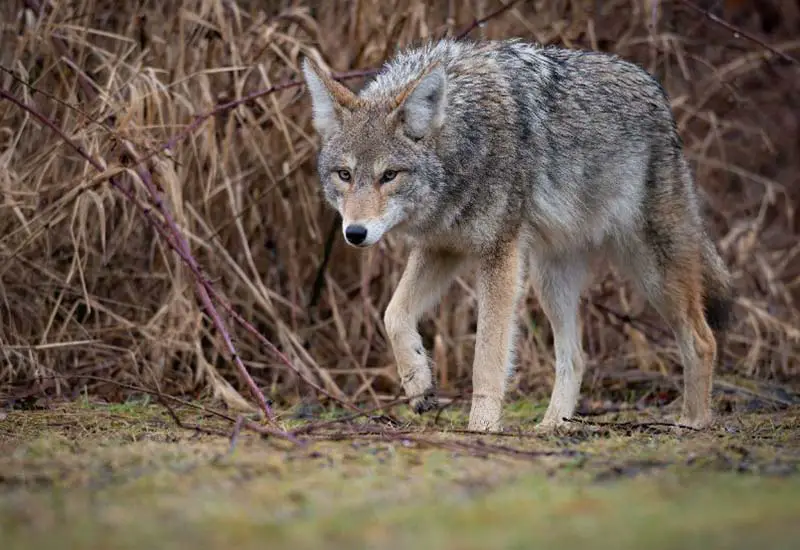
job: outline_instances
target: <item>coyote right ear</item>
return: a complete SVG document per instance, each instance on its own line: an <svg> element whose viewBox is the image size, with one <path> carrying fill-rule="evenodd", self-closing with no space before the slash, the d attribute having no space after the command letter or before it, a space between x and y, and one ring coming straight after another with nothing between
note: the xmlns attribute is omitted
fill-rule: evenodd
<svg viewBox="0 0 800 550"><path fill-rule="evenodd" d="M445 70L441 65L436 64L428 69L423 75L413 82L395 98L394 103L401 116L406 134L413 139L421 139L442 125L444 121L445 111L447 100L446 90L447 82Z"/></svg>
<svg viewBox="0 0 800 550"><path fill-rule="evenodd" d="M305 58L302 64L302 68L312 101L313 115L313 123L315 130L319 133L323 140L328 138L341 125L341 117L344 110L352 111L360 104L356 95L344 86L327 75L317 64L309 58Z"/></svg>

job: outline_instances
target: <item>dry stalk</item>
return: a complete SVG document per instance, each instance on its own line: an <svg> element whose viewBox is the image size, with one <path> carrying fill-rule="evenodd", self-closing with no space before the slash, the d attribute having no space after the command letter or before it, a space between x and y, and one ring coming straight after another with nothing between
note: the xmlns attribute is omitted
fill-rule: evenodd
<svg viewBox="0 0 800 550"><path fill-rule="evenodd" d="M800 260L795 213L797 161L790 148L799 127L791 113L791 86L798 64L781 62L799 49L789 8L775 30L759 30L757 16L723 24L683 2L616 0L587 7L587 2L461 1L425 5L419 0L399 0L390 8L378 0L359 0L357 10L347 3L303 1L274 16L241 0L180 0L181 10L142 29L134 22L152 8L122 2L111 11L97 0L84 0L80 14L74 4L28 0L27 22L19 35L12 20L17 8L2 7L10 46L1 52L0 88L47 118L101 165L116 158L101 175L36 123L36 117L14 107L0 111L0 187L3 193L0 281L0 388L63 395L75 390L67 379L21 387L19 380L43 380L52 373L97 373L134 382L145 373L180 393L207 387L237 405L244 403L221 374L233 364L201 299L185 294L185 276L192 277L197 297L204 291L228 327L237 356L259 387L285 398L308 387L359 414L357 401L381 402L396 391L392 359L378 319L402 270L405 248L390 238L367 259L337 245L337 217L325 218L311 171L315 144L296 73L300 53L320 49L341 79L369 76L374 70L346 71L351 67L376 67L398 47L424 37L464 35L494 17L481 31L488 39L509 36L612 51L642 64L657 74L667 88L722 251L736 280L738 320L721 352L720 373L792 384L800 368L795 328L800 322ZM674 343L655 315L615 277L608 276L594 284L582 307L589 366L586 393L649 383L656 387L679 365ZM460 394L468 387L469 360L474 346L475 295L467 275L455 284L434 319L423 319L421 334L436 343L445 371L440 378L445 393ZM510 389L531 398L546 398L552 378L551 331L534 296L529 293L523 303L526 325L520 334L519 369ZM335 21L346 26L345 38L325 31ZM644 335L633 345L626 326ZM100 183L113 177L123 193ZM192 247L195 263L187 258L182 244ZM758 2L738 8L760 13ZM626 376L644 368L641 378Z"/></svg>
<svg viewBox="0 0 800 550"><path fill-rule="evenodd" d="M232 316L305 381L317 391L348 407L352 405L337 398L307 378L294 367L290 360L233 309L228 302L222 299L212 288L209 280L202 274L201 269L194 257L187 242L153 182L152 174L141 165L149 157L139 158L130 143L125 141L126 149L133 159L137 174L148 190L157 210L165 221L170 237L165 236L162 226L149 215L149 211L145 211L146 217L159 231L170 246L189 267L196 279L196 291L204 308L222 337L241 376L259 406L269 420L274 421L274 415L262 392L255 383L243 363L233 344L229 334L211 299L212 294ZM160 150L171 150L177 142L187 137L208 118L232 108L244 101L224 105L202 117L198 117L183 134L166 143ZM97 99L94 81L83 72L75 71L86 97L91 101ZM248 101L300 83L290 83L289 85L277 86L246 97ZM60 54L67 59L71 58L64 40L54 37L53 42ZM3 95L41 120L43 116L0 90ZM27 6L41 16L45 11L37 0L26 0ZM94 161L79 147L70 142L70 144L96 168L102 172L101 164ZM124 193L135 204L137 204L129 190L123 188L114 178L109 178L113 186ZM349 75L345 75L341 78L349 78L359 76L357 71ZM52 129L58 128L48 121L47 125ZM64 139L69 139L59 131L60 136Z"/></svg>
<svg viewBox="0 0 800 550"><path fill-rule="evenodd" d="M203 305L223 339L226 346L243 379L248 386L254 398L270 422L274 422L274 415L264 396L248 372L234 346L229 333L211 300L207 289L210 285L209 281L202 275L185 239L163 203L158 196L149 174L143 170L138 175L143 178L156 202L159 211L166 220L166 224L161 223L153 217L147 208L141 210L148 221L187 264L196 276L196 289ZM61 131L58 126L33 108L22 102L1 88L0 97L8 100L29 113L55 132L98 171L102 174L107 170L103 163L93 158ZM122 193L136 206L140 206L131 190L121 185L116 178L110 178L111 184Z"/></svg>

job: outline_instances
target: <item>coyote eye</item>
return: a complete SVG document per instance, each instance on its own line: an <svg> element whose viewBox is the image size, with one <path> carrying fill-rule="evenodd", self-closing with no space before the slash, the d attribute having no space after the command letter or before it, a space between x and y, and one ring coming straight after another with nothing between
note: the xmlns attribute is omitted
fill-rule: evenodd
<svg viewBox="0 0 800 550"><path fill-rule="evenodd" d="M391 181L396 178L397 172L398 171L391 170L387 170L382 174L381 179L380 178L381 183L386 183Z"/></svg>
<svg viewBox="0 0 800 550"><path fill-rule="evenodd" d="M338 177L343 181L347 182L351 180L351 175L349 171L347 170L338 170L337 173Z"/></svg>

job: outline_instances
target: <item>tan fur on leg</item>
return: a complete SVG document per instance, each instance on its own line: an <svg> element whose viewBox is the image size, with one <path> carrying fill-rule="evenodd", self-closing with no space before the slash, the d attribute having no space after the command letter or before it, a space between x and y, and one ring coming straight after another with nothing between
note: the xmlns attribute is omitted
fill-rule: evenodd
<svg viewBox="0 0 800 550"><path fill-rule="evenodd" d="M687 251L682 261L676 262L667 269L663 279L664 283L652 301L671 327L676 337L683 367L684 386L682 412L678 423L700 429L708 427L712 423L711 402L711 395L713 372L717 354L717 343L703 310L702 267L697 260L699 253L692 254Z"/></svg>
<svg viewBox="0 0 800 550"><path fill-rule="evenodd" d="M477 338L473 371L473 396L468 428L475 431L501 431L501 415L506 383L513 358L514 337L516 332L516 306L521 284L521 254L517 242L505 245L494 254L483 259L480 267L478 283L478 316Z"/></svg>
<svg viewBox="0 0 800 550"><path fill-rule="evenodd" d="M712 423L711 402L711 397L713 370L716 363L717 349L716 341L699 305L698 299L686 320L679 338L679 343L684 360L684 395L682 413L678 423L699 429L706 428Z"/></svg>
<svg viewBox="0 0 800 550"><path fill-rule="evenodd" d="M436 405L430 362L416 327L418 320L426 309L436 303L461 266L465 263L462 256L438 252L420 248L416 248L411 251L407 265L396 290L387 307L384 317L385 326L395 358L401 383L406 395L413 398L410 403L416 412L421 413Z"/></svg>

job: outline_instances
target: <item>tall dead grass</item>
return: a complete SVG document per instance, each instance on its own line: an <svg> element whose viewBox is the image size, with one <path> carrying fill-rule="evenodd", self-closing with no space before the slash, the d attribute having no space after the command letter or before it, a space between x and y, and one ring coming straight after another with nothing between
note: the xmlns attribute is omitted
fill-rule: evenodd
<svg viewBox="0 0 800 550"><path fill-rule="evenodd" d="M321 203L314 168L316 141L309 123L309 104L303 87L283 84L298 77L299 59L315 51L336 71L377 67L399 47L423 39L455 33L503 5L498 0L451 0L430 5L418 0L290 1L204 0L127 1L77 0L51 2L41 15L20 1L2 5L1 87L52 120L73 141L107 166L103 177L50 130L8 101L0 102L0 179L3 194L0 218L0 343L0 391L7 396L41 394L71 396L84 389L114 393L114 386L80 378L91 375L144 384L174 393L211 394L233 406L248 407L229 355L193 293L193 275L129 200L107 183L111 173L143 203L147 200L130 151L149 157L145 165L213 287L289 359L294 369L226 317L238 354L256 380L274 400L311 392L298 373L340 399L377 401L398 388L380 317L402 272L406 249L393 237L372 251L355 251L343 245L332 212ZM521 36L542 42L612 51L642 64L664 82L672 101L720 249L734 271L737 294L736 322L722 355L720 375L796 382L799 372L800 225L794 215L799 194L798 66L713 24L680 2L628 0L563 2L523 1L471 33L473 38ZM614 272L599 272L583 303L584 343L590 365L586 388L624 387L637 377L672 379L679 365L675 345L661 322ZM468 390L476 320L472 278L461 279L420 325L437 362L442 392ZM531 292L522 305L516 390L544 397L551 387L553 356L549 326ZM724 16L789 55L800 52L800 9L787 2L728 2ZM200 121L197 116L249 94L258 96ZM319 269L329 243L330 261Z"/></svg>

